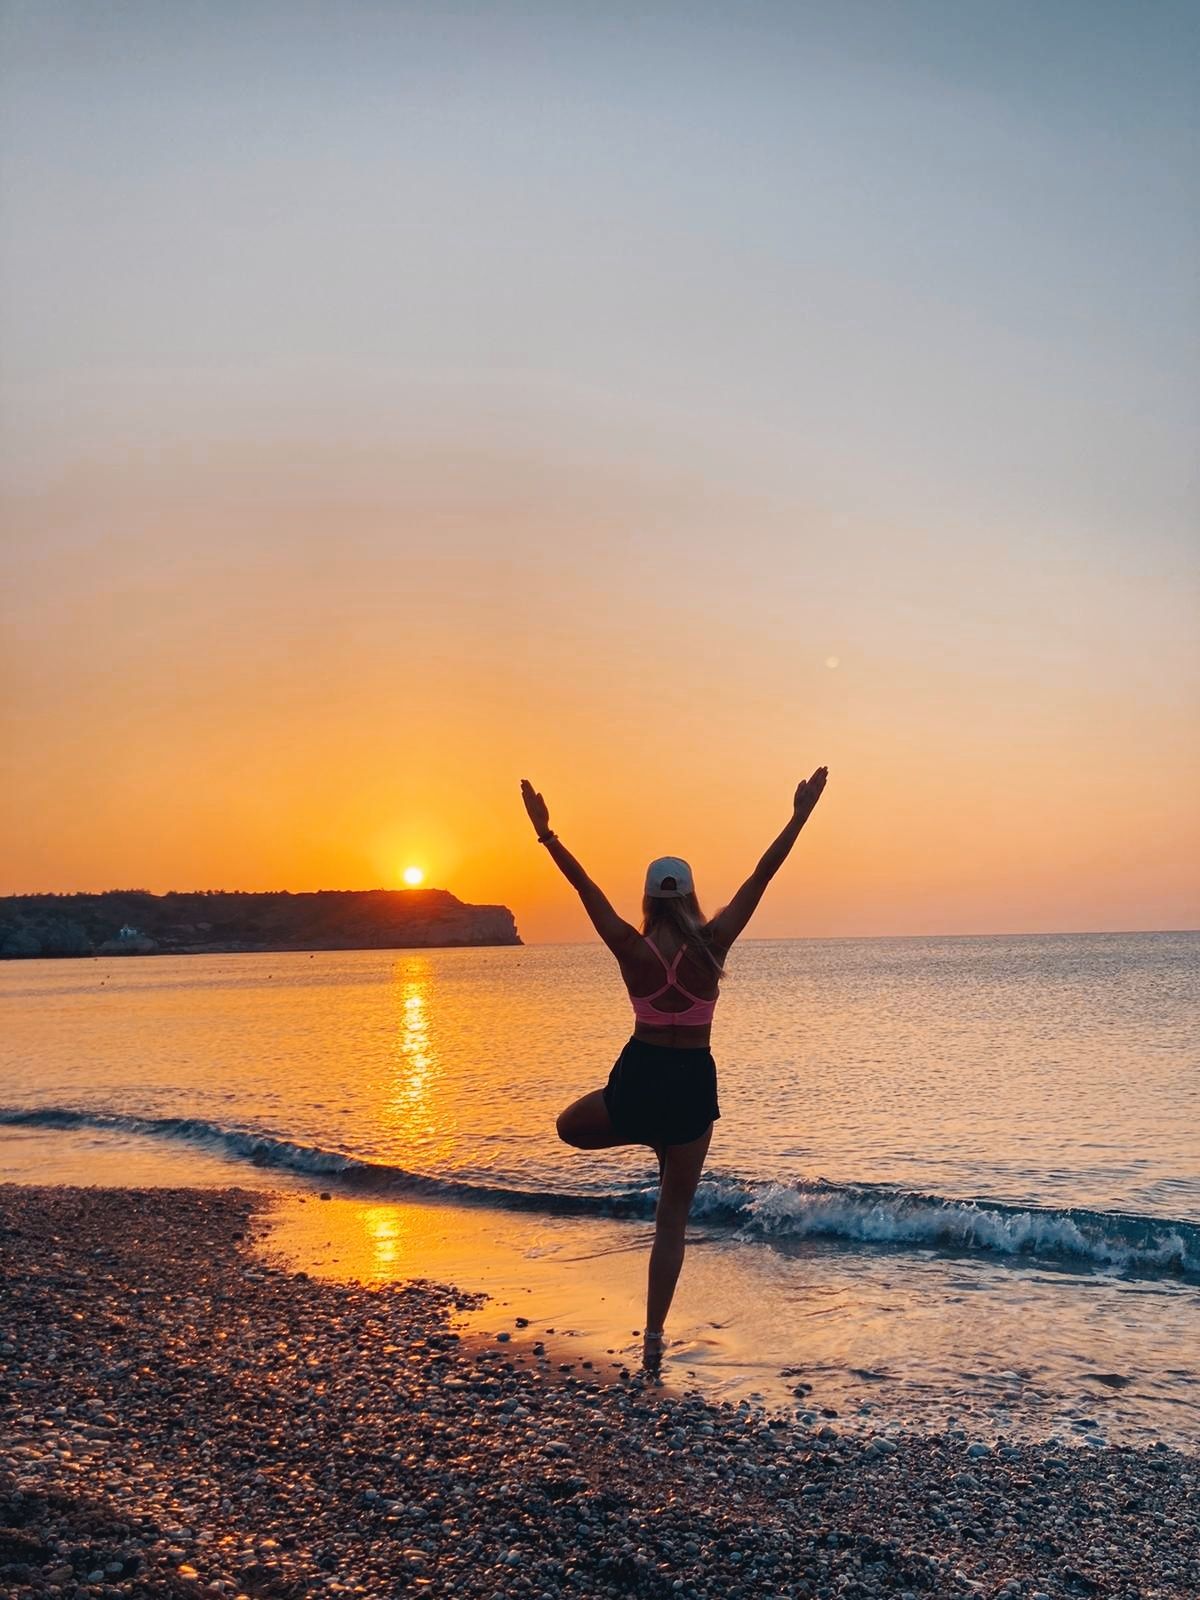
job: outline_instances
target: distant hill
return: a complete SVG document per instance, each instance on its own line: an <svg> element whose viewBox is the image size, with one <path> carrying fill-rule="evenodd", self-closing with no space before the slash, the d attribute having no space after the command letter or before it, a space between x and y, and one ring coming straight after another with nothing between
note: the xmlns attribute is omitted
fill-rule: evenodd
<svg viewBox="0 0 1200 1600"><path fill-rule="evenodd" d="M8 896L0 899L0 959L103 955L393 948L521 944L513 915L505 906L470 906L442 889L248 893L219 891L171 892L160 896L136 889L93 894Z"/></svg>

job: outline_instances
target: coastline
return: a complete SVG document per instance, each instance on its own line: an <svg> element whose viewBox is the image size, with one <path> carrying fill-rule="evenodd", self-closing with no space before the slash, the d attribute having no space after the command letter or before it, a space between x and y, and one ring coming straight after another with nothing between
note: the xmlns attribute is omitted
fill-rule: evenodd
<svg viewBox="0 0 1200 1600"><path fill-rule="evenodd" d="M68 953L40 953L35 956L5 954L0 950L0 962L22 963L51 961L57 964L117 961L122 963L142 958L165 958L222 955L273 955L372 952L377 953L444 950L528 948L518 935L512 939L469 939L398 943L329 943L296 945L225 942L164 948L127 949Z"/></svg>
<svg viewBox="0 0 1200 1600"><path fill-rule="evenodd" d="M402 889L235 892L215 890L155 894L142 890L0 896L0 959L109 959L143 955L320 953L336 951L521 946L513 912L504 905L471 905L442 889L415 887Z"/></svg>
<svg viewBox="0 0 1200 1600"><path fill-rule="evenodd" d="M604 1367L450 1327L478 1298L424 1279L367 1286L321 1279L264 1261L252 1237L269 1216L270 1195L236 1189L74 1189L0 1185L0 1439L0 1578L15 1596L358 1595L408 1591L452 1595L830 1596L921 1595L1180 1597L1199 1591L1200 1461L1165 1448L1070 1451L1038 1445L979 1446L935 1434L856 1438L658 1387L619 1361Z"/></svg>

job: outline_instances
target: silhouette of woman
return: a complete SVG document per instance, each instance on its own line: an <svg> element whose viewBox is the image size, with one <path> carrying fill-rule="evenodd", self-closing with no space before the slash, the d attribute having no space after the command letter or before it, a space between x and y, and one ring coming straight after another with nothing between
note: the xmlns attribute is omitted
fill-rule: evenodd
<svg viewBox="0 0 1200 1600"><path fill-rule="evenodd" d="M521 784L523 801L538 838L578 895L598 934L616 958L634 1010L635 1027L603 1087L576 1100L556 1119L559 1138L575 1148L592 1150L630 1144L651 1145L659 1161L660 1188L649 1268L645 1335L645 1363L653 1369L661 1360L665 1323L684 1257L686 1223L719 1111L715 1063L710 1048L711 1021L728 951L747 925L766 888L787 857L825 787L828 769L822 766L796 787L792 817L727 906L706 922L698 904L690 866L678 857L661 857L650 864L646 878L641 932L623 919L550 827L547 803L526 779Z"/></svg>

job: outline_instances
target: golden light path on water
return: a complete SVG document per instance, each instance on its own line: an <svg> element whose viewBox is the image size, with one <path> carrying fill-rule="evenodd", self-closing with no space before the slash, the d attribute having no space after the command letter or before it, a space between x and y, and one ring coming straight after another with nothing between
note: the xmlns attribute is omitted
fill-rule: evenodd
<svg viewBox="0 0 1200 1600"><path fill-rule="evenodd" d="M362 1223L372 1249L374 1276L386 1279L394 1271L398 1259L400 1228L398 1207L383 1205L375 1205L362 1207Z"/></svg>
<svg viewBox="0 0 1200 1600"><path fill-rule="evenodd" d="M381 1123L390 1128L394 1144L420 1150L422 1158L440 1170L446 1163L455 1144L454 1096L436 1052L431 1014L432 970L428 959L416 958L403 963L397 989L398 1022L395 1030L395 1057L388 1065L389 1079L380 1114Z"/></svg>

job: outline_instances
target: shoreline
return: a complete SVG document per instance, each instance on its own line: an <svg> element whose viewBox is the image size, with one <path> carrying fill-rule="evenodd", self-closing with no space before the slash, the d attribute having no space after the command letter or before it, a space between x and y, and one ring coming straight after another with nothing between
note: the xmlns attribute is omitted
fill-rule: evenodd
<svg viewBox="0 0 1200 1600"><path fill-rule="evenodd" d="M59 955L17 956L0 954L0 962L16 964L35 962L73 963L117 961L122 963L142 959L162 960L183 957L222 955L268 955L358 953L376 952L381 954L433 950L529 948L523 940L505 942L483 941L463 941L438 944L390 945L250 946L219 945L180 949Z"/></svg>
<svg viewBox="0 0 1200 1600"><path fill-rule="evenodd" d="M301 945L221 943L143 950L117 950L29 955L0 954L0 962L13 963L50 962L54 963L124 961L215 955L266 955L354 953L376 952L381 953L436 950L479 949L528 949L528 943L518 936L509 940L466 940L404 944L305 944Z"/></svg>
<svg viewBox="0 0 1200 1600"><path fill-rule="evenodd" d="M709 1597L1005 1596L1005 1600L1101 1595L1119 1600L1179 1600L1200 1591L1200 1461L1164 1447L1072 1451L1032 1444L983 1446L931 1433L860 1438L657 1387L634 1372L530 1356L511 1342L457 1334L449 1322L479 1298L425 1279L366 1286L317 1278L263 1261L252 1235L267 1221L270 1195L239 1189L75 1189L0 1184L0 1580L17 1597L376 1594Z"/></svg>
<svg viewBox="0 0 1200 1600"><path fill-rule="evenodd" d="M833 1420L840 1432L953 1434L962 1444L1024 1442L1074 1448L1121 1444L1196 1452L1200 1418L1194 1371L1195 1286L1163 1277L1148 1285L1103 1273L1079 1276L1069 1265L817 1238L744 1240L741 1234L699 1215L688 1230L688 1261L674 1304L662 1373L668 1385L699 1390L710 1402L746 1401L811 1429ZM251 1157L250 1164L192 1145L95 1131L15 1128L4 1142L6 1177L17 1184L98 1188L250 1188L266 1195L259 1248L266 1260L337 1282L371 1284L430 1278L487 1296L485 1307L456 1316L463 1333L506 1331L516 1342L550 1341L571 1353L586 1349L600 1368L640 1363L651 1217L476 1203L457 1195L400 1192L343 1182L338 1172L297 1174Z"/></svg>

